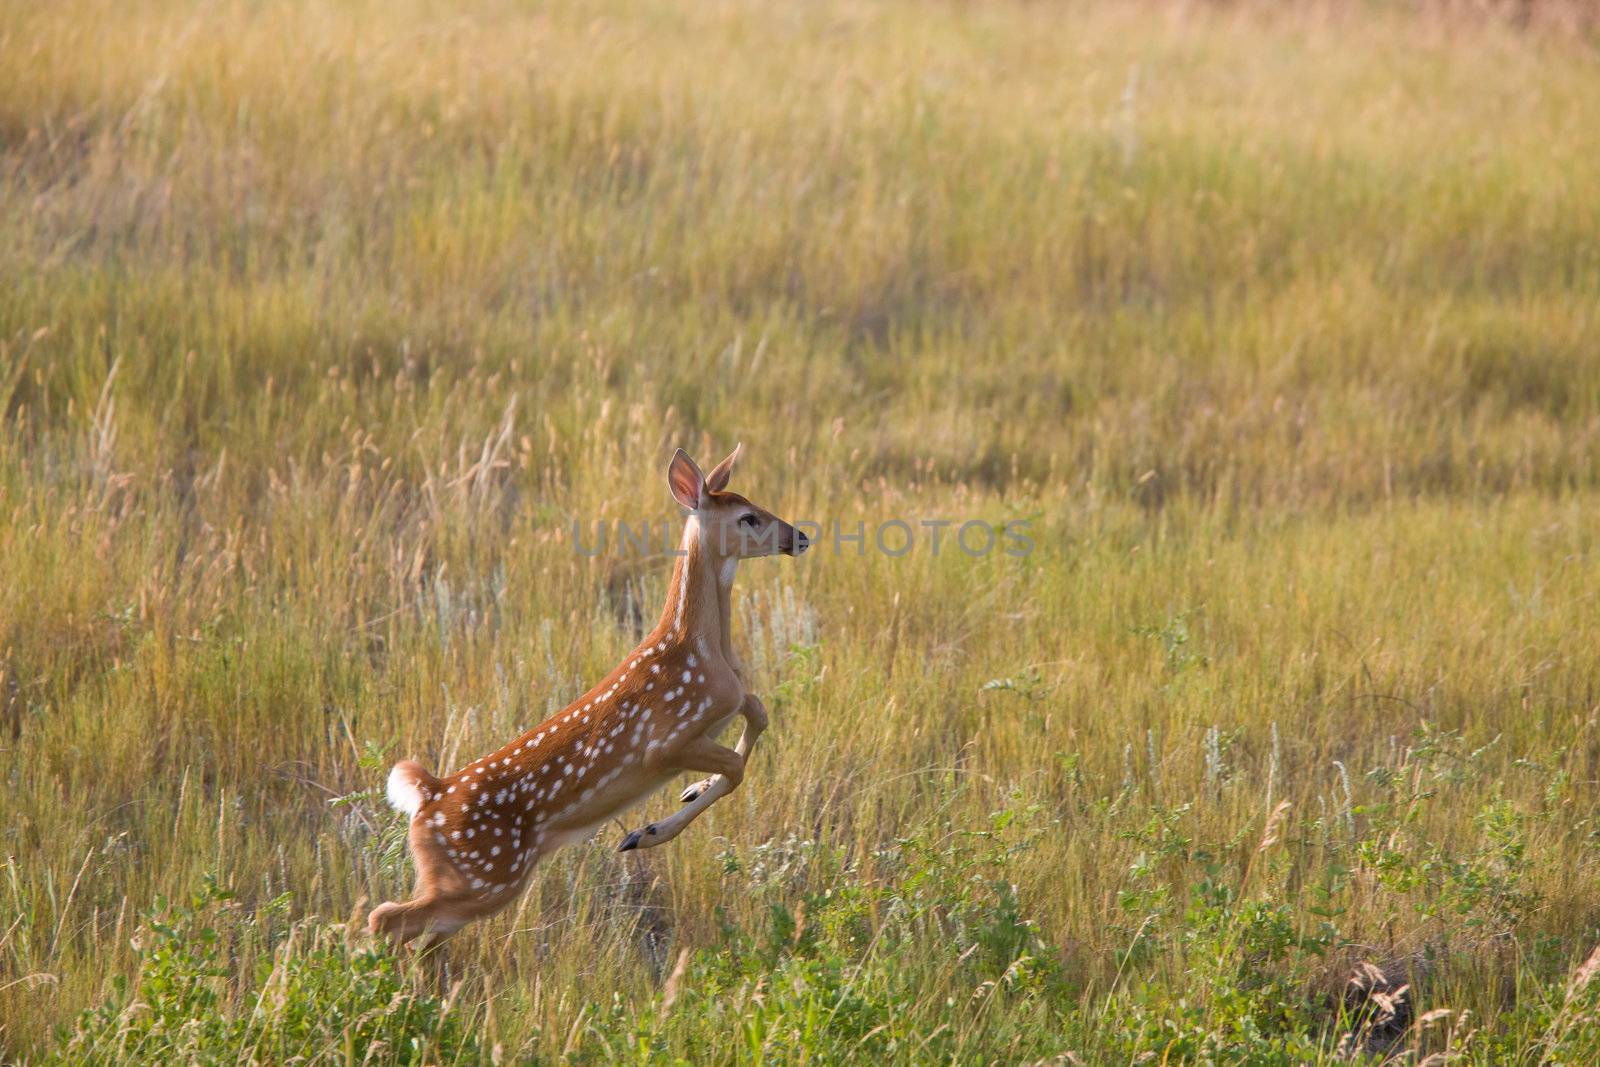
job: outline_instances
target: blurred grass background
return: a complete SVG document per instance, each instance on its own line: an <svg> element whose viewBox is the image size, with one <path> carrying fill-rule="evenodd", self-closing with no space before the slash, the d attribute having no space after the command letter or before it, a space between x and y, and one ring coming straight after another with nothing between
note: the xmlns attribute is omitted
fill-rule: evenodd
<svg viewBox="0 0 1600 1067"><path fill-rule="evenodd" d="M391 816L369 796L392 757L449 769L538 720L613 663L656 609L670 561L577 554L571 522L670 520L663 465L678 443L709 463L741 439L748 457L733 486L784 516L837 523L1032 518L1029 557L823 552L743 569L739 629L775 717L745 785L668 850L618 858L610 832L547 863L525 905L451 944L447 1002L507 1057L619 1057L625 1020L652 1015L677 948L709 962L776 908L898 883L884 851L904 837L958 835L1015 811L1040 830L1002 864L1050 983L978 998L979 979L912 939L896 966L926 968L897 1016L954 1045L891 1046L878 1057L1003 1062L1053 1055L1126 1063L1131 1047L1205 1059L1178 1036L1263 1023L1249 976L1282 978L1314 1007L1358 959L1409 974L1414 1005L1474 1015L1447 1039L1467 1055L1561 1058L1544 1015L1600 934L1596 712L1600 710L1600 80L1592 41L1559 19L1479 17L1463 6L933 3L65 2L0 10L0 774L0 1054L31 1059L138 964L140 916L216 874L268 932L225 957L221 1011L292 922L337 921L409 884ZM808 1047L719 1018L709 998L651 1031L649 1056L786 1061ZM1221 877L1231 897L1288 907L1283 952L1203 938L1202 904ZM784 841L836 860L756 893L751 866ZM862 996L881 957L835 945ZM873 1048L870 1025L820 1060ZM1197 959L1228 959L1238 997ZM1286 799L1270 849L1251 852Z"/></svg>

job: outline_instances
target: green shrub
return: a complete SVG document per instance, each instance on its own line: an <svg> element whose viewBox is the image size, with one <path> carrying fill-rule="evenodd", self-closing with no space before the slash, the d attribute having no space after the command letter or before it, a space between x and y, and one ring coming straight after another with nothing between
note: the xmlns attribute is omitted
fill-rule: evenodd
<svg viewBox="0 0 1600 1067"><path fill-rule="evenodd" d="M202 1064L329 1062L376 1064L442 1064L477 1061L477 1046L462 1018L442 999L416 992L397 970L395 958L383 951L351 945L338 929L312 921L295 922L256 963L252 982L244 989L229 989L230 955L236 946L259 935L258 920L233 907L233 895L211 878L187 903L157 908L140 938L138 973L131 982L118 976L101 1004L84 1012L47 1062L96 1065L130 1062Z"/></svg>

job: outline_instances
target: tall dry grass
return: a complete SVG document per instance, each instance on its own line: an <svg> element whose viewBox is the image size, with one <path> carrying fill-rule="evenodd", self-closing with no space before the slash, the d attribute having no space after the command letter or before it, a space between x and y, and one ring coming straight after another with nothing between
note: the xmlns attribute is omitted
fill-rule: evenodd
<svg viewBox="0 0 1600 1067"><path fill-rule="evenodd" d="M775 716L744 787L661 853L618 858L610 833L547 864L522 906L456 940L440 975L404 970L505 1058L882 1059L1250 1059L1291 1033L1329 1057L1372 1022L1336 991L1361 960L1410 980L1407 1048L1527 1062L1576 1056L1591 1008L1567 976L1600 937L1595 837L1600 569L1600 78L1583 40L1389 9L935 4L102 3L73 1L0 13L0 663L6 819L0 822L0 1051L41 1059L153 951L146 915L214 877L235 892L211 1014L243 1013L258 964L280 975L362 905L404 888L395 819L367 791L399 754L447 768L535 721L613 663L663 590L667 560L577 554L571 522L671 520L660 471L672 447L748 446L736 487L784 516L832 523L1031 518L1031 556L823 551L741 576L740 633ZM991 976L943 948L1005 909L1019 946ZM951 852L976 831L1008 843L999 854ZM126 1042L108 1060L156 1056Z"/></svg>

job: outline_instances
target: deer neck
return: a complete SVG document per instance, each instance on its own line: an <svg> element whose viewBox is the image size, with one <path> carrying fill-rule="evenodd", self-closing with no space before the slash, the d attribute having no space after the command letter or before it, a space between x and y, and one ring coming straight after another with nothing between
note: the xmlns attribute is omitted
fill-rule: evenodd
<svg viewBox="0 0 1600 1067"><path fill-rule="evenodd" d="M698 516L691 515L687 521L668 591L666 604L658 629L670 641L697 647L705 654L719 654L736 673L742 674L741 665L733 652L731 640L731 590L737 567L737 558L720 559L706 544Z"/></svg>

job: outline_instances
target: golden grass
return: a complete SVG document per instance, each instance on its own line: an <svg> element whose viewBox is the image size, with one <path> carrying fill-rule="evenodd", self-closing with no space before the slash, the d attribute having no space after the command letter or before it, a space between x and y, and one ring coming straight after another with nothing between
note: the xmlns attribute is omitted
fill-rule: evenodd
<svg viewBox="0 0 1600 1067"><path fill-rule="evenodd" d="M724 921L752 925L768 905L723 864L793 835L851 859L816 884L882 884L881 851L899 837L983 826L996 808L1037 806L1051 830L1006 873L1072 983L1052 1018L1077 1052L1130 987L1181 992L1196 980L1182 916L1153 904L1156 881L1177 900L1232 863L1261 898L1338 913L1340 959L1429 957L1419 1005L1463 1010L1531 1058L1509 989L1559 985L1600 935L1594 826L1600 699L1600 77L1583 40L1381 10L1062 4L283 3L63 2L0 13L0 669L16 685L0 833L0 1053L33 1056L136 962L129 943L143 912L217 871L249 910L291 892L293 914L338 920L401 889L377 805L327 802L379 784L366 745L447 768L566 701L630 645L625 600L655 611L667 561L578 556L571 521L670 519L665 457L747 443L735 487L783 516L834 522L1035 517L1029 558L833 553L745 568L740 612L774 717L745 786L660 854L615 857L608 834L549 863L524 905L452 945L457 1004L512 1055L583 1055L595 1004L649 1004L679 947L719 952ZM1452 860L1504 877L1519 895L1429 913ZM958 1058L1006 1058L962 1008ZM949 974L908 1010L933 1017L970 992ZM690 1059L757 1058L730 1042L672 1045ZM1383 848L1434 874L1421 891L1400 886ZM1396 778L1427 800L1393 827Z"/></svg>

